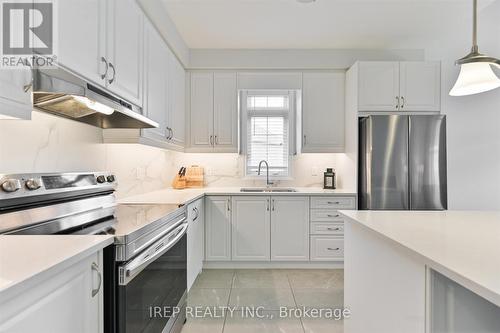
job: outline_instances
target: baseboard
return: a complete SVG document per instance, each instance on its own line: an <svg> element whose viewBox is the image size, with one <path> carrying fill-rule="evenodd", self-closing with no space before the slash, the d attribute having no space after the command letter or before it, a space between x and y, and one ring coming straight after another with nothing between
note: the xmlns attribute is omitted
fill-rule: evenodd
<svg viewBox="0 0 500 333"><path fill-rule="evenodd" d="M257 262L225 261L204 261L203 266L204 269L343 269L344 265L343 261L329 262Z"/></svg>

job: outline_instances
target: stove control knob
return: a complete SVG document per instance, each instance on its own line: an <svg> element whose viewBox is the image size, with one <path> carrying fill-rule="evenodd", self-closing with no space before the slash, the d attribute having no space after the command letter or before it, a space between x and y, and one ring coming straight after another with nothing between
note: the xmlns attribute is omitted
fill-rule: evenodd
<svg viewBox="0 0 500 333"><path fill-rule="evenodd" d="M25 185L27 189L32 190L36 190L40 188L41 186L40 180L38 179L33 178L26 180Z"/></svg>
<svg viewBox="0 0 500 333"><path fill-rule="evenodd" d="M1 188L6 192L14 192L20 189L21 187L21 182L17 179L7 179L1 184Z"/></svg>
<svg viewBox="0 0 500 333"><path fill-rule="evenodd" d="M105 182L106 180L105 176L103 175L101 175L96 178L97 182L101 184Z"/></svg>
<svg viewBox="0 0 500 333"><path fill-rule="evenodd" d="M111 183L115 181L115 176L113 175L109 175L106 177L107 181L107 182Z"/></svg>

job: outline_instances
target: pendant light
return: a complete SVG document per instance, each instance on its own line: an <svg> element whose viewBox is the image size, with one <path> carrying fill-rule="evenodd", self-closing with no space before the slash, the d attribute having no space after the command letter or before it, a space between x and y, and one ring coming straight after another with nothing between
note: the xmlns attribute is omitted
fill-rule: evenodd
<svg viewBox="0 0 500 333"><path fill-rule="evenodd" d="M461 66L458 78L454 86L449 93L452 96L459 96L470 95L488 91L500 87L500 80L494 72L491 66L495 66L500 68L500 60L492 57L486 56L478 52L477 37L477 0L473 0L473 44L471 52L464 57L456 61L456 64Z"/></svg>

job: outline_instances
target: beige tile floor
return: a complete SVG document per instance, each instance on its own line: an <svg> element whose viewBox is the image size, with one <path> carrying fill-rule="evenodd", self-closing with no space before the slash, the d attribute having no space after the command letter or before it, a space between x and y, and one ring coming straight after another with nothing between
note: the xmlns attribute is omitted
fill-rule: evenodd
<svg viewBox="0 0 500 333"><path fill-rule="evenodd" d="M206 316L199 318L189 318L181 333L321 333L343 333L343 322L327 318L317 319L291 316L284 318L278 314L280 307L297 308L343 308L343 270L338 269L322 270L274 270L269 269L257 270L250 269L240 270L206 270L198 277L188 295L188 306L193 307L211 308L225 306L238 309L232 314L221 315L221 309L218 308L217 318ZM260 314L266 318L253 318L249 316L242 316L241 307L262 307Z"/></svg>

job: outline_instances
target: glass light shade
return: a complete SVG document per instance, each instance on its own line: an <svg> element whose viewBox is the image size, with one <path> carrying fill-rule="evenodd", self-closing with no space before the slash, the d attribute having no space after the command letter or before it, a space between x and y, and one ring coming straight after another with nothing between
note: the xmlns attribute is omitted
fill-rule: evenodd
<svg viewBox="0 0 500 333"><path fill-rule="evenodd" d="M500 80L493 71L489 62L475 62L463 64L461 66L460 73L456 82L449 94L452 96L462 96L475 94L488 91L500 87Z"/></svg>
<svg viewBox="0 0 500 333"><path fill-rule="evenodd" d="M98 102L91 100L86 97L72 95L73 98L79 102L86 105L89 108L97 112L107 115L111 115L114 111L114 109Z"/></svg>

